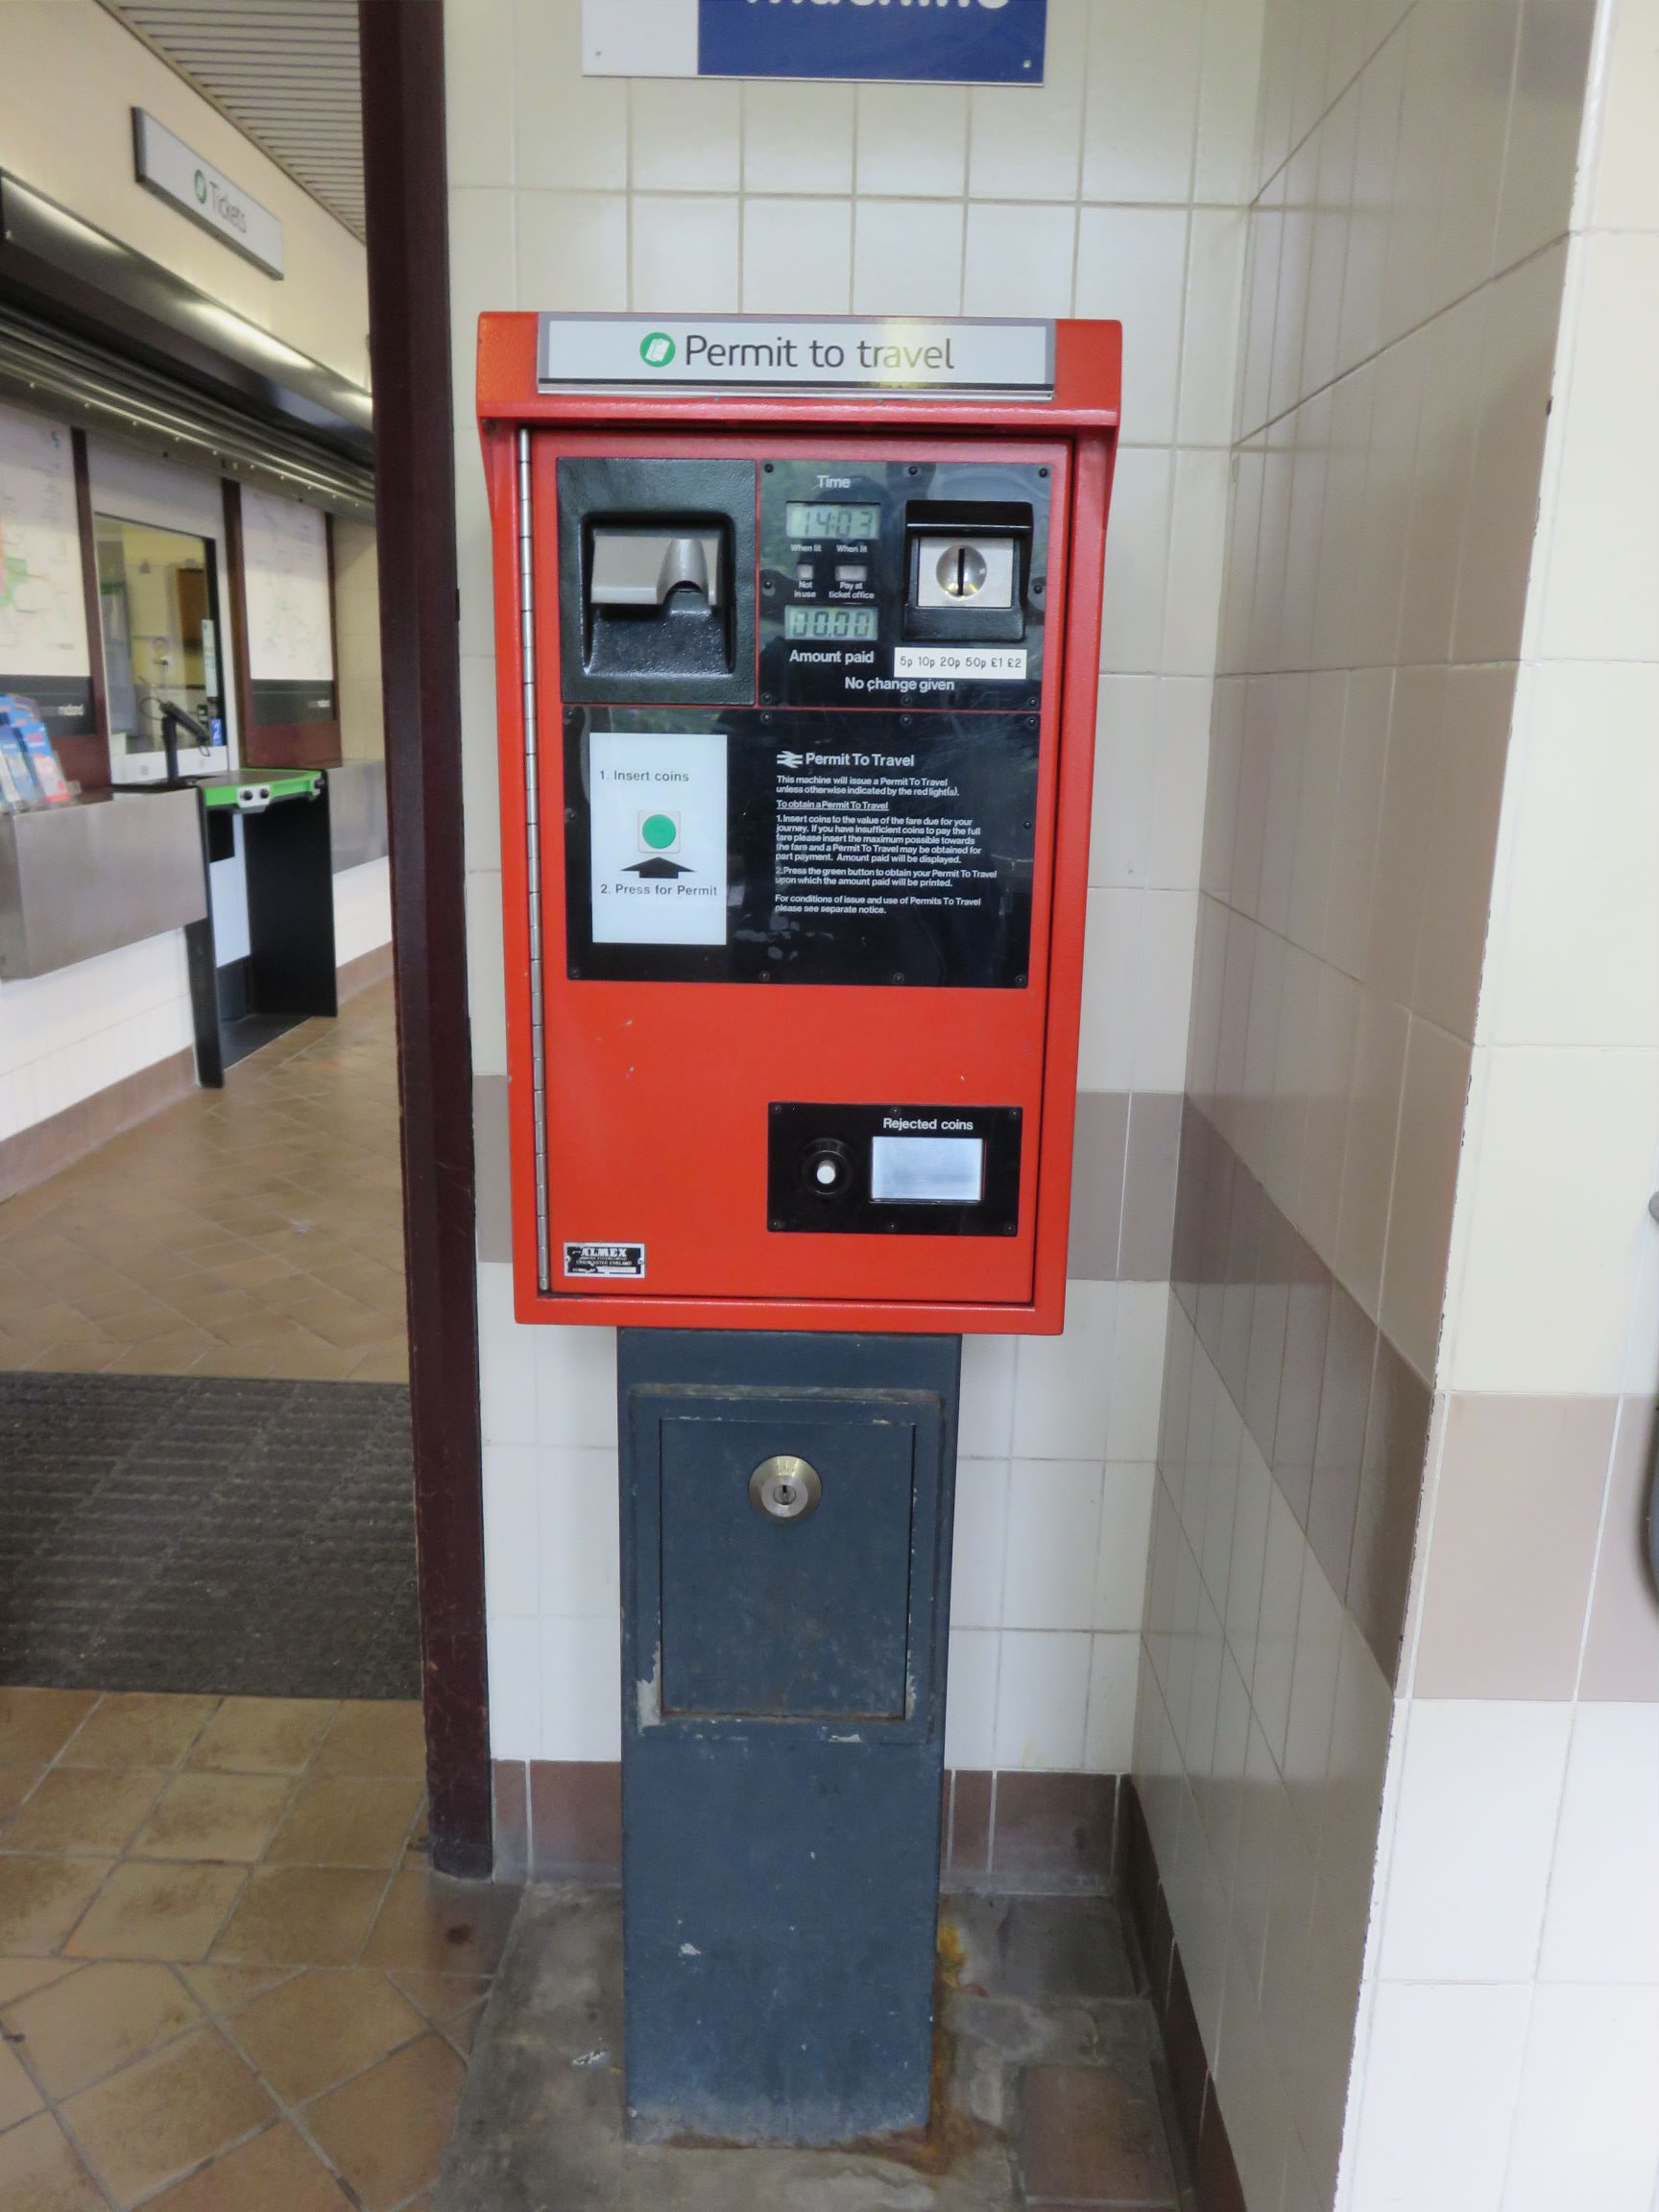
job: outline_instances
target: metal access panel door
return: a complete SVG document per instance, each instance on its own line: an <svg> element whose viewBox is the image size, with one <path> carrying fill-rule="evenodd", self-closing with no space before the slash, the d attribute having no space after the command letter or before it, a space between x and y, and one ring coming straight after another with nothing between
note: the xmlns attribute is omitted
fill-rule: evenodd
<svg viewBox="0 0 1659 2212"><path fill-rule="evenodd" d="M960 1343L954 1338L627 1331L620 1335L624 1609L624 1888L629 2127L636 2138L836 2143L926 2125L929 2101L950 1523Z"/></svg>
<svg viewBox="0 0 1659 2212"><path fill-rule="evenodd" d="M660 1401L657 1407L661 1483L662 1706L665 1714L904 1719L913 1491L919 1457L937 1459L937 1402L906 1392L854 1393L826 1404L829 1394L756 1390L711 1393L710 1402ZM751 1499L751 1476L779 1451L779 1436L821 1482L821 1495L799 1521L773 1519Z"/></svg>

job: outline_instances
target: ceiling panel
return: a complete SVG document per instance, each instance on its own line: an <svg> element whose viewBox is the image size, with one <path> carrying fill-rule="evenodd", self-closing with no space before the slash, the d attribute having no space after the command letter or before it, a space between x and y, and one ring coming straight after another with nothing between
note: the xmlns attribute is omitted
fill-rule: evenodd
<svg viewBox="0 0 1659 2212"><path fill-rule="evenodd" d="M365 234L360 104L357 0L104 0L105 5L361 240Z"/></svg>

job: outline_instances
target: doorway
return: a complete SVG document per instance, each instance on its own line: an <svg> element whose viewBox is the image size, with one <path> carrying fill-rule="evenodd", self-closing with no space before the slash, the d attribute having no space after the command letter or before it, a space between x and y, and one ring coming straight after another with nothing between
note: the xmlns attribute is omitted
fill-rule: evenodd
<svg viewBox="0 0 1659 2212"><path fill-rule="evenodd" d="M180 776L212 774L228 763L228 726L224 702L217 565L213 542L205 538L103 512L94 516L102 646L109 724L110 775L116 785L178 781Z"/></svg>

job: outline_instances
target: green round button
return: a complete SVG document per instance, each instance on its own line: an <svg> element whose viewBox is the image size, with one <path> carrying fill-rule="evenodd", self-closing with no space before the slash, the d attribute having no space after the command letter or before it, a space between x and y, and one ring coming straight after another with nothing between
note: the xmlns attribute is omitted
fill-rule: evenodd
<svg viewBox="0 0 1659 2212"><path fill-rule="evenodd" d="M676 842L679 832L678 825L672 816L659 813L646 817L641 826L641 839L646 846L656 851L665 850Z"/></svg>

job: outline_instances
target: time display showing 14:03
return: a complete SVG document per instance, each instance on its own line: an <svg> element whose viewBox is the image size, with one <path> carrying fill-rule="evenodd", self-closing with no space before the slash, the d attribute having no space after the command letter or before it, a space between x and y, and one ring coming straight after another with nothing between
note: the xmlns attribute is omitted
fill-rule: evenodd
<svg viewBox="0 0 1659 2212"><path fill-rule="evenodd" d="M860 542L874 540L879 533L880 509L877 504L785 502L785 531L791 539L809 541L836 540Z"/></svg>

